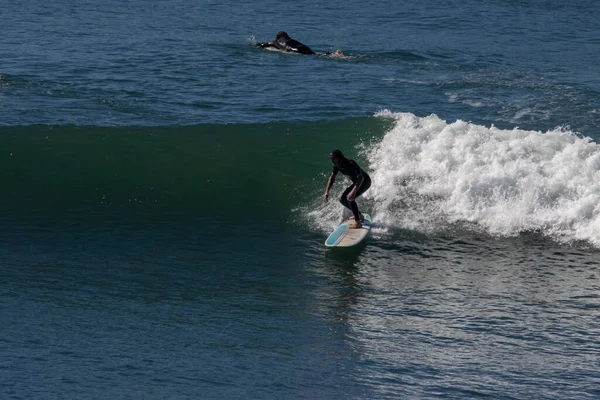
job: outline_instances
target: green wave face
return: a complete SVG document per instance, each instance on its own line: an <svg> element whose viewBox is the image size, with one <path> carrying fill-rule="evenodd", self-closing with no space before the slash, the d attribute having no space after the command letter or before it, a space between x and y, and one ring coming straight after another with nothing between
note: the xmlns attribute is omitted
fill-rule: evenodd
<svg viewBox="0 0 600 400"><path fill-rule="evenodd" d="M332 148L341 148L353 156L358 156L357 145L375 140L383 135L387 121L376 118L356 118L338 121L234 125L200 125L185 127L145 128L122 128L55 126L36 126L4 128L0 131L0 167L4 176L0 183L0 205L4 214L16 218L33 218L70 219L87 216L126 218L168 218L174 214L190 219L208 214L231 218L245 216L283 216L308 197L319 196L325 185L327 175L331 169L327 155Z"/></svg>

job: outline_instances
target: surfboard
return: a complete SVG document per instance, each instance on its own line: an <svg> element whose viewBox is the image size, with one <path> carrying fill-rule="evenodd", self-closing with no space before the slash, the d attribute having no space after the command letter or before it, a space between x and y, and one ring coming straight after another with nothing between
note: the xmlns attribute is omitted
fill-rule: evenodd
<svg viewBox="0 0 600 400"><path fill-rule="evenodd" d="M352 217L340 224L329 236L325 242L325 247L351 247L359 244L365 239L371 228L371 223L372 223L370 215L364 213L364 222L362 222L362 227L357 229L350 229L349 226L354 223L354 218Z"/></svg>

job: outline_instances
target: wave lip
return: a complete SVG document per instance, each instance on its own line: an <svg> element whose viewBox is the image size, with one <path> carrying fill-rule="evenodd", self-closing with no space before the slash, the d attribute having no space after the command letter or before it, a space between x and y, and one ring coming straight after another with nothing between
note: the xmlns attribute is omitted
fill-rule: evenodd
<svg viewBox="0 0 600 400"><path fill-rule="evenodd" d="M478 125L459 120L450 124L434 115L421 118L409 113L395 113L384 109L375 116L394 119L394 125L368 156L373 177L373 186L369 195L375 202L379 220L418 229L434 230L457 223L472 223L493 235L512 236L528 231L537 231L560 241L584 240L600 247L600 147L588 137L581 137L564 126L544 133L518 129L506 130Z"/></svg>

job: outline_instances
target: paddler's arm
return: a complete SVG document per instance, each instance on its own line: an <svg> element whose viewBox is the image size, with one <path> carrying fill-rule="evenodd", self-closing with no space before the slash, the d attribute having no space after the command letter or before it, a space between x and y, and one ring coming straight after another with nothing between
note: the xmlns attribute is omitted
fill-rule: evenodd
<svg viewBox="0 0 600 400"><path fill-rule="evenodd" d="M326 190L323 196L326 202L327 200L328 202L329 192L330 188L332 187L335 181L336 174L334 173L332 173L329 178L327 185Z"/></svg>
<svg viewBox="0 0 600 400"><path fill-rule="evenodd" d="M268 47L274 47L274 43L273 41L269 41L269 42L260 43L256 43L256 46L263 48Z"/></svg>

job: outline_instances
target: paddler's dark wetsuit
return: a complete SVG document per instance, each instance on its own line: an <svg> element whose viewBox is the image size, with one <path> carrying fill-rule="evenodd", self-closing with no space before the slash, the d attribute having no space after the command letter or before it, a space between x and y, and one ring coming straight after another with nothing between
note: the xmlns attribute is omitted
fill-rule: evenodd
<svg viewBox="0 0 600 400"><path fill-rule="evenodd" d="M347 196L356 185L357 189L355 199L365 192L371 185L371 180L368 174L362 170L354 160L348 159L344 159L341 165L333 167L333 176L337 175L338 171L351 180L353 184L347 187L340 198L340 202L347 208L351 210L356 221L360 221L360 215L357 204L354 200L348 201Z"/></svg>
<svg viewBox="0 0 600 400"><path fill-rule="evenodd" d="M315 54L309 47L296 40L290 38L286 32L282 31L277 33L276 40L268 42L262 43L257 43L257 47L258 46L262 48L270 47L274 47L282 51L295 53L302 54Z"/></svg>

